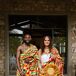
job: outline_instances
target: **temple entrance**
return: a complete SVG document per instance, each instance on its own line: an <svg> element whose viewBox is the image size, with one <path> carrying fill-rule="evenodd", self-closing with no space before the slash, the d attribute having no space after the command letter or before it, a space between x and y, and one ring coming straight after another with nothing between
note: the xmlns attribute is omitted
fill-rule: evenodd
<svg viewBox="0 0 76 76"><path fill-rule="evenodd" d="M40 46L40 43L43 36L47 34L51 36L52 40L52 47L56 47L58 49L59 53L62 57L64 61L64 74L68 73L67 72L67 58L68 48L67 50L68 45L66 44L68 44L67 40L68 42L67 38L68 40L67 35L67 16L65 15L58 15L60 16L56 15L51 15L53 16L49 15L48 16L46 15L47 16L43 15L9 15L9 75L15 75L16 73L17 66L16 63L16 50L19 44L20 45L22 41L23 30L24 31L28 29L31 31L32 35L32 43L36 45L39 50Z"/></svg>

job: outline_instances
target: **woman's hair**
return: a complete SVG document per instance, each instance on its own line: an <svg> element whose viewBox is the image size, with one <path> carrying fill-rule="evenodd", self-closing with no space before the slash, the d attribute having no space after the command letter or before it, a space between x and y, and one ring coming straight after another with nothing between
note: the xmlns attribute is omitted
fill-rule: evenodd
<svg viewBox="0 0 76 76"><path fill-rule="evenodd" d="M42 51L43 54L45 46L44 43L45 37L48 37L50 42L49 47L48 45L50 51L52 47L52 41L50 36L47 35L43 37L41 43L40 47Z"/></svg>

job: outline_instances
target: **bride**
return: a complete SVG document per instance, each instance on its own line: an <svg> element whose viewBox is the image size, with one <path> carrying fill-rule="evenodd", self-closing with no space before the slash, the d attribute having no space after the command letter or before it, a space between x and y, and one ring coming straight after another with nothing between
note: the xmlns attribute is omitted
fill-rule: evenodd
<svg viewBox="0 0 76 76"><path fill-rule="evenodd" d="M51 44L51 40L50 36L44 36L42 43L42 46L39 50L39 52L40 64L39 63L40 72L39 76L63 76L63 61L59 54L57 49L56 48L52 48Z"/></svg>

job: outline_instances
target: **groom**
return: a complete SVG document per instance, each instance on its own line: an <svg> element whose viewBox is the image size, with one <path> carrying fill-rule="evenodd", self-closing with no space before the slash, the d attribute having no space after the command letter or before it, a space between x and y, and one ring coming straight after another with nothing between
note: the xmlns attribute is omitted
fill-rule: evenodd
<svg viewBox="0 0 76 76"><path fill-rule="evenodd" d="M30 32L28 31L24 33L23 38L23 42L17 49L17 65L18 69L17 67L17 72L16 76L38 76L38 58L39 60L38 55L38 50L35 45L31 44L32 37L31 36Z"/></svg>

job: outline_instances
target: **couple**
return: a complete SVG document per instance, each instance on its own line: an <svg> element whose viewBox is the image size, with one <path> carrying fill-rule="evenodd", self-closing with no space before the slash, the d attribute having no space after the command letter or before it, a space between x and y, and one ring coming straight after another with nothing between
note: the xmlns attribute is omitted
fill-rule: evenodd
<svg viewBox="0 0 76 76"><path fill-rule="evenodd" d="M36 46L30 43L32 39L31 36L31 34L27 32L27 34L26 32L23 36L23 42L17 49L17 71L16 76L63 76L63 63L62 59L59 54L56 48L52 48L51 44L51 40L50 36L44 36L42 43L42 47L38 50Z"/></svg>

